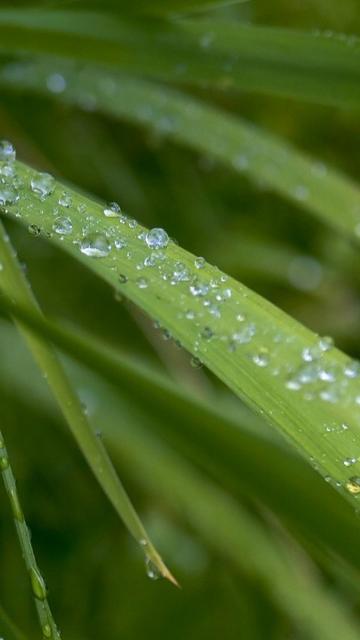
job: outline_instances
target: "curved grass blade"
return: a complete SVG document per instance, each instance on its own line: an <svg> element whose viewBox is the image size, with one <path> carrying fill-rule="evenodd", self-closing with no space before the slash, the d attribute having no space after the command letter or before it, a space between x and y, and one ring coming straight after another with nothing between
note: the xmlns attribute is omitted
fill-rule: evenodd
<svg viewBox="0 0 360 640"><path fill-rule="evenodd" d="M210 265L197 262L194 256L168 240L166 232L156 229L150 232L117 211L105 212L102 206L70 189L66 190L51 177L37 172L20 163L12 161L7 164L2 186L3 211L17 217L35 235L43 234L81 261L160 323L189 351L207 366L253 409L290 439L320 473L356 506L356 498L360 493L360 365L336 349L329 338L321 338L247 288ZM59 209L65 197L67 205L60 216Z"/></svg>
<svg viewBox="0 0 360 640"><path fill-rule="evenodd" d="M18 494L16 484L2 432L0 430L0 467L4 484L10 503L18 537L27 571L28 573L41 630L44 638L54 638L54 640L60 640L61 637L52 615L50 607L47 598L47 592L44 580L38 567L31 541L30 533L25 520Z"/></svg>
<svg viewBox="0 0 360 640"><path fill-rule="evenodd" d="M331 38L288 30L257 27L228 22L217 24L211 21L135 22L102 13L20 9L0 11L0 50L9 53L49 54L67 58L114 66L126 71L150 75L164 80L198 84L224 89L241 89L295 97L320 103L346 107L360 107L360 52L359 39L352 36Z"/></svg>
<svg viewBox="0 0 360 640"><path fill-rule="evenodd" d="M112 504L132 535L141 547L147 559L152 562L159 574L177 585L175 579L165 565L146 532L126 492L119 479L103 444L93 431L83 410L79 399L75 393L53 349L19 322L17 326L23 335L35 359L46 378L66 420L80 448L99 483ZM16 304L20 304L42 317L30 288L18 264L5 231L0 222L0 259L2 266L0 273L0 291L4 292L14 300Z"/></svg>
<svg viewBox="0 0 360 640"><path fill-rule="evenodd" d="M155 411L155 416L149 425L149 430L155 431L185 456L189 457L209 471L224 484L226 480L235 489L240 488L251 496L263 501L295 528L306 531L308 535L319 540L356 567L360 568L360 553L357 541L359 533L359 524L350 507L325 484L320 483L313 470L299 457L291 451L246 427L248 416L240 414L232 419L208 402L202 401L162 376L155 370L143 366L120 354L116 355L93 336L86 339L19 307L3 296L0 300L0 308L15 316L43 337L102 376L131 398L135 405L139 394L144 398L147 411Z"/></svg>
<svg viewBox="0 0 360 640"><path fill-rule="evenodd" d="M78 70L70 64L36 63L16 63L0 68L0 85L22 90L29 89L50 95L57 79L59 86L57 99L81 108L89 104L103 113L145 126L168 139L206 154L221 162L233 170L265 183L281 195L290 199L329 225L358 242L360 237L360 188L348 178L294 148L289 144L242 120L182 93L142 80L120 76L93 68Z"/></svg>

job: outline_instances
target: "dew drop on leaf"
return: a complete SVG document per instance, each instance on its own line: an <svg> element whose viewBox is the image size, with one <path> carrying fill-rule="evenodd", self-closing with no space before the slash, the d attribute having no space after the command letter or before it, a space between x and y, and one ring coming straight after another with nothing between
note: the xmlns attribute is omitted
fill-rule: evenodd
<svg viewBox="0 0 360 640"><path fill-rule="evenodd" d="M111 250L111 246L106 236L102 233L98 233L94 232L89 234L83 238L80 247L81 252L85 255L91 257L100 258L108 256Z"/></svg>
<svg viewBox="0 0 360 640"><path fill-rule="evenodd" d="M198 369L202 368L203 364L200 359L196 357L192 357L190 361L191 366Z"/></svg>
<svg viewBox="0 0 360 640"><path fill-rule="evenodd" d="M160 228L152 228L146 235L145 240L148 247L154 249L161 249L167 247L169 240L168 235L164 229Z"/></svg>
<svg viewBox="0 0 360 640"><path fill-rule="evenodd" d="M148 557L146 557L145 562L146 573L149 578L154 581L160 579L162 576L160 572L152 560Z"/></svg>
<svg viewBox="0 0 360 640"><path fill-rule="evenodd" d="M46 173L36 173L31 180L30 184L32 191L38 195L43 199L47 198L48 196L52 194L55 188L55 179L50 174Z"/></svg>
<svg viewBox="0 0 360 640"><path fill-rule="evenodd" d="M351 466L357 462L357 458L355 457L349 457L345 459L344 458L343 465L347 467Z"/></svg>
<svg viewBox="0 0 360 640"><path fill-rule="evenodd" d="M351 493L355 495L360 493L360 477L356 476L352 476L347 482L346 485L346 489Z"/></svg>
<svg viewBox="0 0 360 640"><path fill-rule="evenodd" d="M109 218L115 217L119 217L120 212L121 214L121 209L118 203L114 202L110 202L104 209L103 212L106 217L111 217Z"/></svg>
<svg viewBox="0 0 360 640"><path fill-rule="evenodd" d="M12 162L15 161L16 157L16 152L14 147L9 141L5 140L1 140L0 143L0 161L8 162Z"/></svg>
<svg viewBox="0 0 360 640"><path fill-rule="evenodd" d="M205 258L201 257L196 257L194 261L195 266L197 269L201 269L205 267L206 263L206 262Z"/></svg>
<svg viewBox="0 0 360 640"><path fill-rule="evenodd" d="M45 583L43 578L40 573L38 569L34 568L30 568L30 579L33 593L36 598L40 600L46 600L47 591Z"/></svg>
<svg viewBox="0 0 360 640"><path fill-rule="evenodd" d="M56 233L60 235L68 235L72 233L73 226L71 221L69 218L65 217L57 217L52 227L55 232Z"/></svg>
<svg viewBox="0 0 360 640"><path fill-rule="evenodd" d="M72 204L72 199L70 194L66 192L63 192L59 198L58 200L58 204L63 207L66 208L70 208Z"/></svg>
<svg viewBox="0 0 360 640"><path fill-rule="evenodd" d="M0 469L1 471L5 471L9 466L9 462L7 456L2 456L0 459Z"/></svg>
<svg viewBox="0 0 360 640"><path fill-rule="evenodd" d="M2 187L0 184L0 205L12 205L16 203L18 201L19 197L18 193L15 188L14 188L10 186L6 186Z"/></svg>
<svg viewBox="0 0 360 640"><path fill-rule="evenodd" d="M42 627L42 631L44 638L51 638L52 636L52 632L51 628L49 624L46 624Z"/></svg>
<svg viewBox="0 0 360 640"><path fill-rule="evenodd" d="M146 278L141 277L136 280L136 285L137 283L138 288L143 289L144 289L148 287L148 282Z"/></svg>

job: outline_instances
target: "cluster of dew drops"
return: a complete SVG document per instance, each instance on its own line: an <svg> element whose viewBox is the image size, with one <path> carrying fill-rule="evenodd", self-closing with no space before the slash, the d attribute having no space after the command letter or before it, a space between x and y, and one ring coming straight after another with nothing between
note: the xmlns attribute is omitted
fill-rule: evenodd
<svg viewBox="0 0 360 640"><path fill-rule="evenodd" d="M135 285L141 290L151 289L163 281L171 287L178 287L177 303L178 307L177 315L188 341L191 335L192 366L200 368L210 347L220 345L230 359L239 354L243 361L251 362L258 374L275 377L285 387L286 393L295 394L302 402L321 401L330 409L334 406L345 407L353 412L360 412L360 362L349 359L344 365L330 355L334 342L328 337L315 338L307 347L296 336L268 324L266 328L251 316L251 304L246 304L247 292L245 288L235 290L229 278L215 267L210 267L202 257L195 257L190 265L188 257L182 261L171 257L167 249L171 241L166 231L161 228L145 230L133 219L124 214L117 203L111 202L103 208L103 215L114 223L105 232L97 219L88 214L84 204L76 205L76 211L85 222L81 231L81 238L74 232L72 218L74 206L70 192L61 191L57 197L52 231L60 239L74 235L73 241L82 254L92 259L114 258L112 269L118 268L117 256L120 251L129 262L129 272L136 270ZM24 187L23 180L17 176L15 160L16 153L12 143L0 140L0 206L11 209L20 199L19 188ZM51 174L32 172L28 187L43 202L59 188ZM350 449L355 447L356 441L351 425L344 421L330 421L321 425L324 437L334 432L346 434ZM338 463L349 469L359 461L360 447L357 451L352 450ZM354 495L360 494L360 476L352 475L345 484L348 491ZM117 273L120 292L127 284L130 276L125 273ZM41 233L41 228L31 224L29 230L36 235ZM168 330L162 330L165 340L172 337ZM138 257L135 246L142 247ZM340 485L335 479L327 478L331 482ZM331 410L323 413L331 416ZM290 349L293 356L287 357Z"/></svg>

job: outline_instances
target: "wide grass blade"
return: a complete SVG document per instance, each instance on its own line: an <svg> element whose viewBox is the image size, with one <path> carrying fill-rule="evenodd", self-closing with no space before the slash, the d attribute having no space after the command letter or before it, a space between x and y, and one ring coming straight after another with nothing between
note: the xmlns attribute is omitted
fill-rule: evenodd
<svg viewBox="0 0 360 640"><path fill-rule="evenodd" d="M319 103L347 107L360 107L360 48L358 38L315 35L290 30L255 27L239 23L206 21L150 22L129 21L101 13L18 9L20 10L0 10L0 50L8 53L49 54L67 58L114 66L126 71L149 75L164 80L198 84L223 89L241 89L294 97Z"/></svg>
<svg viewBox="0 0 360 640"><path fill-rule="evenodd" d="M259 413L291 440L321 474L356 506L356 497L360 492L360 416L357 410L360 394L360 365L336 349L329 338L321 338L242 285L168 240L166 232L156 229L149 233L133 220L126 217L116 207L110 210L59 184L50 176L38 173L22 164L12 161L7 164L2 186L3 210L17 217L36 235L43 234L77 258L158 321L177 340L200 361L205 364L255 411Z"/></svg>
<svg viewBox="0 0 360 640"><path fill-rule="evenodd" d="M246 493L269 506L296 531L300 529L313 539L320 541L360 570L360 552L357 543L360 526L350 507L325 484L319 482L319 478L303 460L288 449L255 432L248 424L250 418L240 410L237 417L227 417L226 412L209 400L205 402L173 383L155 370L111 350L93 336L85 338L24 310L4 297L0 298L0 308L12 314L46 339L112 383L136 405L140 393L147 408L143 421L150 410L155 416L149 424L149 430L155 431L166 441L215 476L223 486L228 482L231 487ZM13 381L14 374L5 363L10 384L21 384L18 371ZM16 348L8 335L6 342L12 351Z"/></svg>
<svg viewBox="0 0 360 640"><path fill-rule="evenodd" d="M177 91L138 79L109 73L93 68L78 70L69 64L37 63L16 63L0 68L0 85L23 91L25 89L52 95L52 82L59 82L59 91L56 95L57 99L82 108L89 104L98 111L149 128L156 133L179 144L184 145L221 162L232 170L264 183L302 208L317 216L320 220L356 241L360 239L360 189L355 183L335 170L297 150L287 143L241 119Z"/></svg>
<svg viewBox="0 0 360 640"><path fill-rule="evenodd" d="M152 563L158 572L166 578L176 584L175 580L165 565L151 541L126 492L119 479L103 444L91 427L81 405L80 400L74 391L58 358L52 347L35 335L19 322L17 326L23 335L35 359L47 380L73 435L100 485L132 535L141 547L148 561ZM0 271L0 289L14 300L16 304L24 305L28 309L41 316L30 288L12 250L9 239L0 222L0 259L2 267Z"/></svg>

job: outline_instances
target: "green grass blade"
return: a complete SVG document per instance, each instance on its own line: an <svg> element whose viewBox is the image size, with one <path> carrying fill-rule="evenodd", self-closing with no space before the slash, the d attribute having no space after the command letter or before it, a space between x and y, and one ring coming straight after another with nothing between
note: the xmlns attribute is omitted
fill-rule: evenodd
<svg viewBox="0 0 360 640"><path fill-rule="evenodd" d="M45 53L67 58L90 61L118 67L124 70L148 75L166 80L207 85L217 88L243 89L295 97L320 103L346 107L360 107L360 46L357 37L328 37L287 30L256 27L236 23L204 21L151 22L133 22L100 13L35 10L0 10L0 50L10 53Z"/></svg>
<svg viewBox="0 0 360 640"><path fill-rule="evenodd" d="M128 412L121 402L116 406L126 419L119 427L116 413L110 421L107 401L112 398L104 394L105 406L94 419L94 426L101 429L119 464L126 467L136 483L142 486L151 499L157 498L170 514L176 513L181 520L186 519L187 523L219 558L225 573L233 575L239 572L239 579L244 582L244 574L266 591L266 596L291 621L293 626L309 638L335 640L337 633L348 640L354 638L359 632L346 605L325 587L308 557L298 550L287 536L281 540L272 527L263 523L239 505L205 475L196 471L192 465L186 463L168 447L159 444L149 431L141 416L137 422L137 407L132 406ZM36 405L31 401L25 404L30 414L39 416L45 407ZM49 423L55 427L54 416L49 413ZM220 564L215 560L213 566Z"/></svg>
<svg viewBox="0 0 360 640"><path fill-rule="evenodd" d="M30 533L25 520L18 494L15 478L11 466L3 435L0 430L0 466L4 484L9 500L11 507L18 537L26 567L28 572L33 595L42 633L44 638L54 638L54 640L60 640L60 634L53 618L47 598L47 593L45 583L37 564L36 558L32 546Z"/></svg>
<svg viewBox="0 0 360 640"><path fill-rule="evenodd" d="M115 357L112 351L93 337L85 339L64 329L60 326L28 313L2 296L0 300L0 307L17 317L42 336L101 375L130 397L135 406L139 393L144 400L148 411L154 411L155 415L149 426L149 430L155 431L164 439L168 441L186 456L191 452L197 463L204 465L224 484L227 480L232 485L248 492L250 496L262 500L289 523L326 545L353 565L360 568L360 552L357 544L359 524L350 507L325 484L321 483L309 466L300 457L246 428L247 416L239 414L239 419L230 419L215 407L198 399L160 375L157 371L143 366L119 354ZM8 337L6 341L12 352L15 348ZM5 364L10 378L9 366Z"/></svg>
<svg viewBox="0 0 360 640"><path fill-rule="evenodd" d="M175 580L156 551L117 475L110 459L101 441L92 429L82 408L80 400L74 392L70 383L53 349L25 327L19 322L18 326L44 375L48 382L66 420L78 444L100 485L129 530L132 535L141 547L146 556L156 567L160 574L176 584ZM1 224L0 231L0 259L2 266L0 273L0 289L14 300L18 304L22 304L27 308L40 315L39 311L29 286L11 248L9 240Z"/></svg>
<svg viewBox="0 0 360 640"><path fill-rule="evenodd" d="M116 75L95 69L84 69L78 72L70 65L46 63L18 63L0 68L0 85L22 90L27 89L50 94L49 85L51 78L60 79L62 89L56 98L67 103L82 106L91 103L98 111L144 126L181 145L185 145L220 161L233 170L265 183L280 194L315 215L325 223L356 240L360 238L360 189L347 177L300 152L285 142L240 119L179 92L145 81Z"/></svg>
<svg viewBox="0 0 360 640"><path fill-rule="evenodd" d="M289 615L305 635L311 638L328 640L349 635L356 638L359 631L355 628L335 597L321 587L311 565L304 564L304 556L300 561L286 549L263 527L216 485L205 478L182 460L171 450L154 441L145 430L133 426L122 431L120 439L117 430L106 424L104 435L112 444L122 464L127 466L129 473L134 474L134 468L142 468L142 474L136 474L136 481L140 480L145 488L156 494L182 517L185 513L193 528L215 549L223 556L227 558L241 571L257 576L278 606Z"/></svg>
<svg viewBox="0 0 360 640"><path fill-rule="evenodd" d="M116 211L113 218L105 214L102 206L68 188L65 193L66 207L60 204L63 200L64 187L48 176L40 174L20 163L9 162L6 166L2 187L3 210L17 217L36 235L42 233L77 258L158 321L189 351L202 361L255 411L262 415L292 441L321 474L356 506L356 497L360 492L360 416L357 409L360 398L360 373L358 364L333 347L331 341L319 337L256 294L210 265L198 265L193 255L171 242L163 232L147 235L146 229Z"/></svg>

